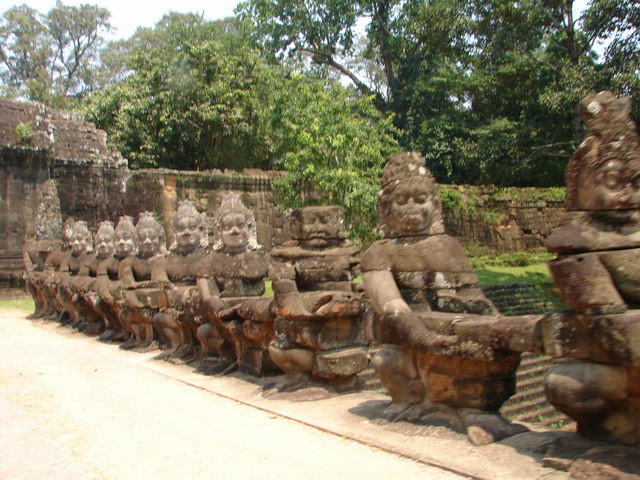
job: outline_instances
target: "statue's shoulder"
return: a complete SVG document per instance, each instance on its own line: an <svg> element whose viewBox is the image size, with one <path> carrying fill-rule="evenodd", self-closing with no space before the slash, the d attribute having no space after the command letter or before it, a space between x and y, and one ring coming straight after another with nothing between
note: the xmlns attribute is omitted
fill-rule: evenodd
<svg viewBox="0 0 640 480"><path fill-rule="evenodd" d="M360 260L360 268L363 272L368 271L389 269L391 261L391 257L393 253L394 245L389 239L374 241L363 253Z"/></svg>

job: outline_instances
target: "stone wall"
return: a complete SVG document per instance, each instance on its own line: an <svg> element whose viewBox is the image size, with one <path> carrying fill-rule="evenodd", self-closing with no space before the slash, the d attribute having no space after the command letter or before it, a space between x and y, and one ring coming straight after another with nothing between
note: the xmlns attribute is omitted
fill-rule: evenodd
<svg viewBox="0 0 640 480"><path fill-rule="evenodd" d="M102 220L116 221L121 214L136 216L140 211L154 211L167 228L179 200L190 199L211 218L220 203L222 193L229 190L241 193L243 201L256 214L259 242L268 249L289 237L284 217L277 207L271 188L271 180L278 173L255 170L187 172L161 169L130 170L119 154L108 150L105 133L78 115L49 110L43 105L0 100L0 288L8 279L22 274L17 268L25 235L33 230L34 212L38 189L46 179L53 178L57 182L62 216L86 220L92 229ZM499 190L486 187L442 186L447 232L459 238L466 245L482 245L496 252L518 251L541 246L545 238L557 224L564 207L564 199L548 198L537 189L519 189Z"/></svg>
<svg viewBox="0 0 640 480"><path fill-rule="evenodd" d="M465 246L478 246L485 251L499 253L522 251L543 247L545 239L559 224L560 218L565 211L565 190L561 188L499 188L491 186L442 185L441 190L445 219L445 226L448 233L460 239Z"/></svg>

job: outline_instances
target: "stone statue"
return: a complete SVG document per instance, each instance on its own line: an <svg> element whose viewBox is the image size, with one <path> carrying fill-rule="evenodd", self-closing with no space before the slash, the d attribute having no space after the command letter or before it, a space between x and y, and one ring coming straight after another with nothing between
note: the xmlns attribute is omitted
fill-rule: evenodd
<svg viewBox="0 0 640 480"><path fill-rule="evenodd" d="M354 269L359 260L359 249L346 239L343 208L336 206L311 206L295 209L291 214L291 227L293 240L271 250L272 264L270 271L273 288L276 314L275 327L275 337L269 349L271 358L287 375L288 380L277 388L281 390L293 390L305 385L312 379L330 384L339 390L356 389L356 374L368 366L368 355L361 329L362 299L353 282L355 275Z"/></svg>
<svg viewBox="0 0 640 480"><path fill-rule="evenodd" d="M515 391L515 370L519 363L519 354L491 348L485 338L499 318L495 307L477 286L477 278L459 242L454 238L445 234L439 195L434 179L426 167L424 158L418 153L392 154L385 167L378 202L380 230L384 239L373 243L364 253L360 264L365 289L375 313L367 330L373 341L384 345L373 358L372 363L376 374L391 395L392 403L384 414L392 419L405 418L445 409L455 412L452 425L463 428L475 444L487 443L524 430L511 424L498 415L497 410Z"/></svg>
<svg viewBox="0 0 640 480"><path fill-rule="evenodd" d="M229 193L224 196L214 218L214 238L213 251L199 269L197 284L210 321L202 324L196 332L202 348L202 358L199 370L204 373L221 373L229 370L237 365L243 371L258 375L271 368L268 355L268 346L274 337L273 318L271 311L272 298L260 298L265 292L265 281L269 268L269 258L257 242L256 224L254 215L242 202L239 194Z"/></svg>
<svg viewBox="0 0 640 480"><path fill-rule="evenodd" d="M548 265L562 299L573 311L548 315L543 324L545 351L557 359L547 375L545 387L548 400L558 409L577 421L579 433L594 439L633 444L640 442L640 360L640 313L637 309L640 302L640 142L634 123L629 118L631 103L628 98L618 98L606 91L583 99L581 103L582 113L587 129L587 136L575 152L567 170L567 212L560 225L547 239L547 248L559 256Z"/></svg>
<svg viewBox="0 0 640 480"><path fill-rule="evenodd" d="M106 328L99 338L102 341L121 341L127 339L127 332L123 329L120 319L120 313L123 307L121 291L122 286L119 280L119 271L120 263L126 258L135 254L137 249L135 228L131 217L123 216L119 219L114 231L115 252L113 256L108 257L99 263L97 267L95 289L100 300L93 305L106 321Z"/></svg>
<svg viewBox="0 0 640 480"><path fill-rule="evenodd" d="M44 271L41 277L41 282L43 286L43 291L48 303L53 310L42 318L47 320L57 320L62 323L67 319L63 318L68 315L59 299L59 290L60 280L64 275L60 270L62 266L67 260L70 251L75 221L72 217L68 217L65 221L62 230L62 241L60 247L55 249L47 256L44 266Z"/></svg>
<svg viewBox="0 0 640 480"><path fill-rule="evenodd" d="M640 303L640 270L631 266L640 262L640 193L637 182L640 169L640 146L635 126L629 118L631 104L628 98L617 99L611 92L602 92L593 97L586 97L581 104L588 135L575 152L567 170L567 213L560 225L547 239L547 249L560 255L549 267L565 304L580 312L591 313L621 313L627 310L629 304L635 307Z"/></svg>
<svg viewBox="0 0 640 480"><path fill-rule="evenodd" d="M195 331L201 322L200 318L203 312L196 282L198 269L206 259L208 242L206 219L205 215L198 212L193 203L189 201L181 201L171 223L172 230L175 240L168 255L154 259L152 263L152 281L156 282L166 298L166 302L153 317L153 326L161 340L166 346L165 350L155 358L162 359L192 359L194 354Z"/></svg>
<svg viewBox="0 0 640 480"><path fill-rule="evenodd" d="M105 329L105 321L102 310L99 305L100 299L96 290L96 284L99 266L112 258L115 250L115 232L113 222L109 221L102 221L98 227L94 240L95 251L87 257L78 273L70 281L71 287L75 294L74 298L75 306L82 318L81 323L76 327L88 335L100 335Z"/></svg>
<svg viewBox="0 0 640 480"><path fill-rule="evenodd" d="M35 219L35 231L33 235L26 239L23 249L23 260L25 271L25 287L34 300L35 310L28 318L38 318L50 316L55 313L55 307L46 292L45 282L46 278L45 265L48 257L53 251L60 250L62 246L60 242L62 225L60 206L55 180L49 179L44 182L38 193L38 201Z"/></svg>
<svg viewBox="0 0 640 480"><path fill-rule="evenodd" d="M152 319L161 307L167 307L164 291L160 289L157 283L151 281L151 273L152 263L157 262L166 254L166 243L164 229L155 219L151 212L141 212L135 228L135 236L138 248L136 256L128 256L120 262L118 276L121 283L124 307L120 313L120 318L123 328L131 334L130 339L123 343L119 348L142 351L153 348L154 338Z"/></svg>
<svg viewBox="0 0 640 480"><path fill-rule="evenodd" d="M58 299L63 309L68 315L61 318L63 324L70 323L75 326L80 326L84 320L81 313L80 306L76 301L75 294L76 296L75 286L72 282L77 275L86 275L87 271L86 267L87 263L95 258L92 254L93 250L93 240L86 222L82 221L74 221L73 228L70 239L70 250L60 264L59 271L56 280L58 287Z"/></svg>

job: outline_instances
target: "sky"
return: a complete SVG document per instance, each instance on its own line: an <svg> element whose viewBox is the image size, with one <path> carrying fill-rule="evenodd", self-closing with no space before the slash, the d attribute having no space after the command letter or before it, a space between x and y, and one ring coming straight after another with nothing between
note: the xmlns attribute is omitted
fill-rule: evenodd
<svg viewBox="0 0 640 480"><path fill-rule="evenodd" d="M239 4L241 0L156 0L152 1L146 0L62 0L63 4L69 6L78 6L82 4L98 5L107 8L111 13L111 23L115 28L114 32L104 37L110 40L130 38L138 27L153 27L163 15L171 11L182 13L203 13L206 20L213 20L233 16L235 7ZM8 0L0 0L0 14L13 7L24 3L42 13L46 13L55 6L57 0L26 0L22 1ZM574 10L576 14L585 8L588 0L576 0L574 4Z"/></svg>
<svg viewBox="0 0 640 480"><path fill-rule="evenodd" d="M241 0L156 0L152 1L144 0L63 0L62 3L67 6L78 6L82 4L97 5L108 9L111 13L110 23L117 29L110 35L104 35L108 39L120 39L129 38L135 32L138 27L152 27L165 14L171 11L182 13L203 13L206 20L213 20L233 16L233 10ZM26 0L22 1L8 0L0 0L0 14L15 6L25 4L41 13L45 14L56 5L56 0Z"/></svg>

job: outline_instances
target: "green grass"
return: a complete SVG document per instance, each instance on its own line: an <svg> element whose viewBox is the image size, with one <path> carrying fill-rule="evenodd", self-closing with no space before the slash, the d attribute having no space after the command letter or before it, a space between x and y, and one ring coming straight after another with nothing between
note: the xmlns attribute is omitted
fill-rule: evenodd
<svg viewBox="0 0 640 480"><path fill-rule="evenodd" d="M21 297L23 298L11 299L6 299L0 300L0 308L5 309L15 309L29 313L34 312L34 305L33 301L31 297Z"/></svg>
<svg viewBox="0 0 640 480"><path fill-rule="evenodd" d="M535 286L548 286L552 285L550 274L546 263L540 263L519 267L513 266L486 266L474 269L478 276L480 284L485 285L503 283L516 283L514 282L528 283Z"/></svg>
<svg viewBox="0 0 640 480"><path fill-rule="evenodd" d="M266 297L273 297L273 293L272 284L271 280L267 280L269 279L265 280L265 291L263 295L261 296Z"/></svg>
<svg viewBox="0 0 640 480"><path fill-rule="evenodd" d="M526 283L535 287L545 299L551 302L556 309L563 309L567 307L560 300L557 289L553 282L546 262L544 263L536 263L524 266L507 266L489 265L479 268L475 268L475 271L478 276L480 285L491 285L505 283Z"/></svg>

